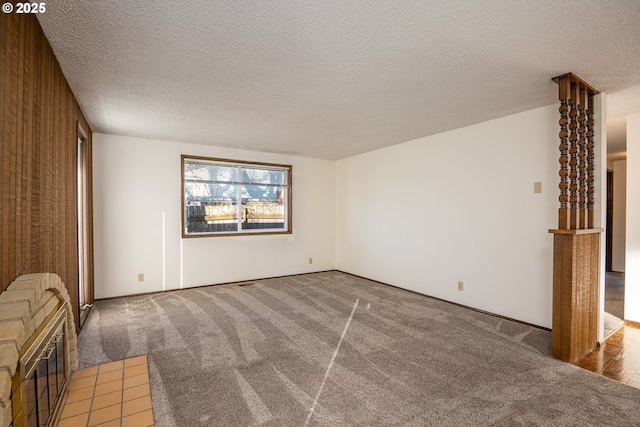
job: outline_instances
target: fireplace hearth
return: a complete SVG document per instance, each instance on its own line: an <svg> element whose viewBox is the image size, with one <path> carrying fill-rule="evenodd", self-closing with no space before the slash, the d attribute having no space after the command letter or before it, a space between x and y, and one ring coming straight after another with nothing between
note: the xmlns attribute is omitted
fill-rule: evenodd
<svg viewBox="0 0 640 427"><path fill-rule="evenodd" d="M27 348L19 363L19 375L15 377L20 381L19 389L20 393L13 398L13 406L21 408L23 426L45 427L53 424L59 417L68 378L65 366L65 348L64 344L66 312L66 303L61 303L58 308L34 336L33 342ZM14 424L18 425L15 419Z"/></svg>
<svg viewBox="0 0 640 427"><path fill-rule="evenodd" d="M77 339L73 315L69 307L69 296L63 283L57 275L49 273L21 275L0 296L0 427L45 427L55 425L65 397L67 380L77 367Z"/></svg>

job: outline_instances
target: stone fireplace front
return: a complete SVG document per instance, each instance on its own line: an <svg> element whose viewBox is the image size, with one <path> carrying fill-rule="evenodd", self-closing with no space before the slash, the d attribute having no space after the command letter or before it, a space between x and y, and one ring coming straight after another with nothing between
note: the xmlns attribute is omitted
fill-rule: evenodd
<svg viewBox="0 0 640 427"><path fill-rule="evenodd" d="M2 427L41 426L53 425L63 401L67 381L78 364L76 331L68 293L59 276L52 273L40 273L20 276L10 284L6 291L0 293L0 420Z"/></svg>

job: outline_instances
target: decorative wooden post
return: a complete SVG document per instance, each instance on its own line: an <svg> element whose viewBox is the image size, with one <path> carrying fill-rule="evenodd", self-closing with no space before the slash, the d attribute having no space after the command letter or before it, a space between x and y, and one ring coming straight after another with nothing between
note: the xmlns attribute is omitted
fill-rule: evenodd
<svg viewBox="0 0 640 427"><path fill-rule="evenodd" d="M595 162L594 137L594 97L598 92L575 75L570 73L552 79L559 85L560 167L558 229L550 230L554 235L553 306L552 333L552 356L565 361L574 363L595 349L597 339L599 250L600 233L604 230L594 228Z"/></svg>

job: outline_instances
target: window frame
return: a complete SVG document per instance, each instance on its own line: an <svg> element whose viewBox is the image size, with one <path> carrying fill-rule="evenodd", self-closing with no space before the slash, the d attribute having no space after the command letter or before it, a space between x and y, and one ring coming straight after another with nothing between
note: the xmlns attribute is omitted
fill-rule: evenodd
<svg viewBox="0 0 640 427"><path fill-rule="evenodd" d="M241 236L271 235L282 234L292 234L292 165L241 160L181 154L181 218L182 238L189 238L218 237ZM261 166L266 170L282 170L285 174L286 181L284 194L285 214L284 225L285 223L285 229L242 229L242 219L238 217L238 231L204 232L187 232L186 225L185 174L185 164L187 160L192 160L226 164L229 166L241 168L244 166L248 168L260 169ZM241 175L238 179L242 179Z"/></svg>

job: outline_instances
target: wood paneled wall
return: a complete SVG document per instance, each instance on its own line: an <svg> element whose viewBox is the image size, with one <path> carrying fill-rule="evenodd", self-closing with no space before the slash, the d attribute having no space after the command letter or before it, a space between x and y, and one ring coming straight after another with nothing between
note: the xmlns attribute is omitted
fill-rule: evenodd
<svg viewBox="0 0 640 427"><path fill-rule="evenodd" d="M77 192L77 129L80 124L88 133L89 190L91 187L91 131L72 93L48 42L35 16L1 13L0 18L0 103L3 112L0 121L1 155L0 193L0 291L4 291L17 276L29 273L51 272L59 275L68 289L77 326L78 321ZM90 228L87 254L89 261L88 282L93 290L93 242ZM89 192L88 224L92 225L91 196Z"/></svg>
<svg viewBox="0 0 640 427"><path fill-rule="evenodd" d="M555 230L554 235L553 306L552 333L552 355L556 358L571 363L575 363L593 351L597 345L598 313L598 282L600 229L588 229L586 230Z"/></svg>

